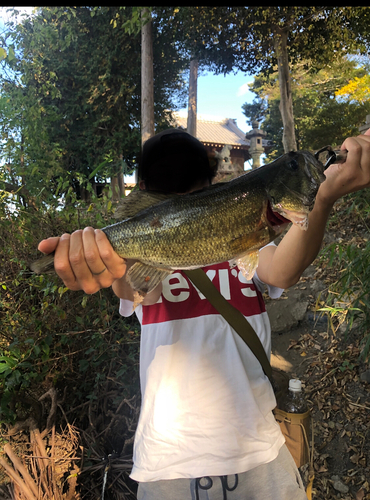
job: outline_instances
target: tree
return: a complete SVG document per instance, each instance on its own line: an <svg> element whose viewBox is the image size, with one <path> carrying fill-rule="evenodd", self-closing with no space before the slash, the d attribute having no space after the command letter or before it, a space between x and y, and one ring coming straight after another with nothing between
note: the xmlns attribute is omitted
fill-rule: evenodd
<svg viewBox="0 0 370 500"><path fill-rule="evenodd" d="M356 102L351 98L336 97L339 91L346 86L349 81L365 78L368 70L366 65L359 66L354 60L343 57L342 60L335 61L315 74L305 68L307 64L301 63L292 68L292 95L295 112L295 125L298 149L316 150L327 144L340 145L347 136L358 134L358 128L363 122L365 116L370 112L370 100L362 102ZM281 146L281 137L283 133L283 123L279 112L280 96L277 71L268 76L260 75L256 77L251 89L257 96L252 104L245 103L243 107L244 114L248 117L250 122L254 119L264 120L262 126L266 133L268 138L274 142L275 148L268 156L270 161L285 152Z"/></svg>
<svg viewBox="0 0 370 500"><path fill-rule="evenodd" d="M290 65L304 60L306 67L312 70L321 68L328 62L342 57L343 50L350 50L360 47L359 40L354 37L351 27L355 19L359 20L362 15L364 8L318 7L279 7L261 7L245 8L246 23L240 18L242 12L238 11L237 36L240 41L247 36L247 41L240 44L240 50L243 46L247 49L244 54L241 50L236 57L237 66L250 71L252 61L265 72L271 72L271 67L277 63L279 79L280 99L280 110L284 127L283 142L285 152L296 148L293 109L291 94Z"/></svg>
<svg viewBox="0 0 370 500"><path fill-rule="evenodd" d="M196 42L197 56L219 73L225 73L238 69L254 75L258 72L271 73L273 67L277 67L279 71L280 109L284 127L283 142L285 151L296 149L296 141L294 131L294 120L291 95L290 65L304 60L311 70L316 70L338 57L342 56L344 50L353 50L357 48L364 48L369 41L368 7L323 7L271 6L267 7L195 7L187 8L186 15L181 16L182 30L190 35L184 39L185 46Z"/></svg>
<svg viewBox="0 0 370 500"><path fill-rule="evenodd" d="M144 8L141 15L142 20L141 35L141 110L142 140L142 144L147 140L154 135L154 87L153 64L153 49L152 26L151 14L147 8Z"/></svg>
<svg viewBox="0 0 370 500"><path fill-rule="evenodd" d="M196 137L197 123L197 90L198 68L198 60L193 58L190 62L189 81L188 109L187 128L187 132L192 136Z"/></svg>
<svg viewBox="0 0 370 500"><path fill-rule="evenodd" d="M211 57L219 58L219 54L215 52L210 53L204 50L204 44L203 33L217 30L219 13L219 7L177 7L159 8L155 7L156 14L161 20L162 27L170 24L172 31L172 36L171 40L175 45L183 56L187 58L189 66L188 117L187 124L187 132L196 137L197 111L197 84L198 74L205 68L214 70L217 66Z"/></svg>
<svg viewBox="0 0 370 500"><path fill-rule="evenodd" d="M367 74L361 77L356 77L352 80L348 82L348 84L341 88L336 91L336 97L343 96L359 102L362 103L370 100L370 75Z"/></svg>
<svg viewBox="0 0 370 500"><path fill-rule="evenodd" d="M96 181L117 175L126 163L130 169L134 166L140 149L140 67L137 63L140 58L140 37L127 33L122 27L130 16L130 8L101 7L97 8L81 7L45 7L40 9L35 17L16 28L17 46L22 55L17 61L17 69L21 77L21 86L24 97L24 135L27 145L27 154L47 182L59 195L70 186L81 196L81 181L87 178L93 187ZM155 119L160 126L168 122L168 109L176 107L176 98L182 95L182 80L181 73L184 63L174 47L163 43L166 33L153 24L153 43L156 80L155 101ZM61 189L57 179L60 175L60 169L70 181ZM15 92L17 82L3 82L3 90L6 83L10 92ZM43 161L43 157L50 157L50 151L54 152L51 161ZM115 28L111 22L114 18Z"/></svg>

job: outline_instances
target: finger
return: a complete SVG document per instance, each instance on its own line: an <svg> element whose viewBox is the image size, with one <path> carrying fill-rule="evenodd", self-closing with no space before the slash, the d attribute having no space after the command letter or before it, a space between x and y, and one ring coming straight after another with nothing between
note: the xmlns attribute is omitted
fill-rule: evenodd
<svg viewBox="0 0 370 500"><path fill-rule="evenodd" d="M366 182L364 187L368 187L370 185L370 129L365 132L369 132L368 134L359 136L358 139L362 149L361 153L361 157L360 168L362 169L363 177L363 182Z"/></svg>
<svg viewBox="0 0 370 500"><path fill-rule="evenodd" d="M126 271L126 260L119 256L113 249L107 237L103 231L96 229L95 232L95 240L101 257L108 271L116 280L122 277Z"/></svg>
<svg viewBox="0 0 370 500"><path fill-rule="evenodd" d="M75 277L76 284L74 289L83 289L87 294L95 293L99 288L91 272L90 268L86 259L84 243L83 230L78 230L71 234L69 254L69 261ZM88 241L86 247L91 254L90 245Z"/></svg>
<svg viewBox="0 0 370 500"><path fill-rule="evenodd" d="M97 277L103 274L107 269L106 265L99 251L96 240L95 232L92 227L87 227L83 230L82 237L84 250L84 254L86 261L88 267L93 277Z"/></svg>
<svg viewBox="0 0 370 500"><path fill-rule="evenodd" d="M57 247L59 243L60 238L58 237L50 237L50 238L42 240L39 244L38 246L38 250L46 254L52 253Z"/></svg>
<svg viewBox="0 0 370 500"><path fill-rule="evenodd" d="M358 162L358 168L360 168L364 177L364 181L370 181L369 175L370 171L370 134L366 135L362 134L353 139L358 144L351 150L357 155L355 158ZM353 155L351 158L354 159Z"/></svg>
<svg viewBox="0 0 370 500"><path fill-rule="evenodd" d="M347 149L348 153L347 154L347 161L354 161L358 160L361 156L361 146L360 142L357 137L348 137L343 143L341 149Z"/></svg>
<svg viewBox="0 0 370 500"><path fill-rule="evenodd" d="M92 294L101 289L110 287L115 280L124 275L126 268L122 265L123 261L113 250L108 240L103 238L103 253L107 260L107 264L103 259L96 241L96 233L93 228L88 227L83 230L72 234L71 239L70 259L79 288L83 289L85 293ZM119 264L121 268L120 273L115 272ZM109 271L107 265L110 267Z"/></svg>
<svg viewBox="0 0 370 500"><path fill-rule="evenodd" d="M69 288L73 290L77 290L76 283L76 279L72 268L69 259L70 245L71 235L66 233L61 236L57 247L55 251L54 260L54 268L56 272L63 281L65 285Z"/></svg>
<svg viewBox="0 0 370 500"><path fill-rule="evenodd" d="M361 136L347 138L342 145L348 150L347 159L343 165L343 169L340 169L341 174L341 179L347 187L347 192L353 192L368 186L370 181L370 136L360 135Z"/></svg>

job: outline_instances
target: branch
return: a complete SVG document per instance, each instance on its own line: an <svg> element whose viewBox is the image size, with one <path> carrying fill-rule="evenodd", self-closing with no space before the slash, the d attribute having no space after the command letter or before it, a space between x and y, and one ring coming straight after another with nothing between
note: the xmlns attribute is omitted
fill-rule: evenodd
<svg viewBox="0 0 370 500"><path fill-rule="evenodd" d="M27 188L23 185L18 185L9 183L5 181L0 181L0 190L6 191L13 194L18 194L23 197L30 206L36 210L37 210L37 208L34 199L31 195Z"/></svg>

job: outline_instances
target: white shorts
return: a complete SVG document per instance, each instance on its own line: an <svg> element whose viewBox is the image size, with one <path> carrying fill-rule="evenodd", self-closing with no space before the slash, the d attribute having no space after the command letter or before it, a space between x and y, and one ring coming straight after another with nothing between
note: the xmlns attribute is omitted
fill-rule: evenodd
<svg viewBox="0 0 370 500"><path fill-rule="evenodd" d="M278 457L269 463L261 465L244 473L226 476L214 476L191 479L173 479L139 483L137 500L249 500L307 500L307 498L299 472L293 459L285 444L280 450Z"/></svg>

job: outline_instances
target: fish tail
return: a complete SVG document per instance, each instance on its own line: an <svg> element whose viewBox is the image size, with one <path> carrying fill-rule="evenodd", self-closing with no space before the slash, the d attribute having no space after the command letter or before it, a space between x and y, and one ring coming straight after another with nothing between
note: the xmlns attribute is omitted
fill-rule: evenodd
<svg viewBox="0 0 370 500"><path fill-rule="evenodd" d="M47 273L51 271L54 271L54 251L53 253L46 255L43 257L35 261L30 264L30 268L34 273L38 274L42 274Z"/></svg>

